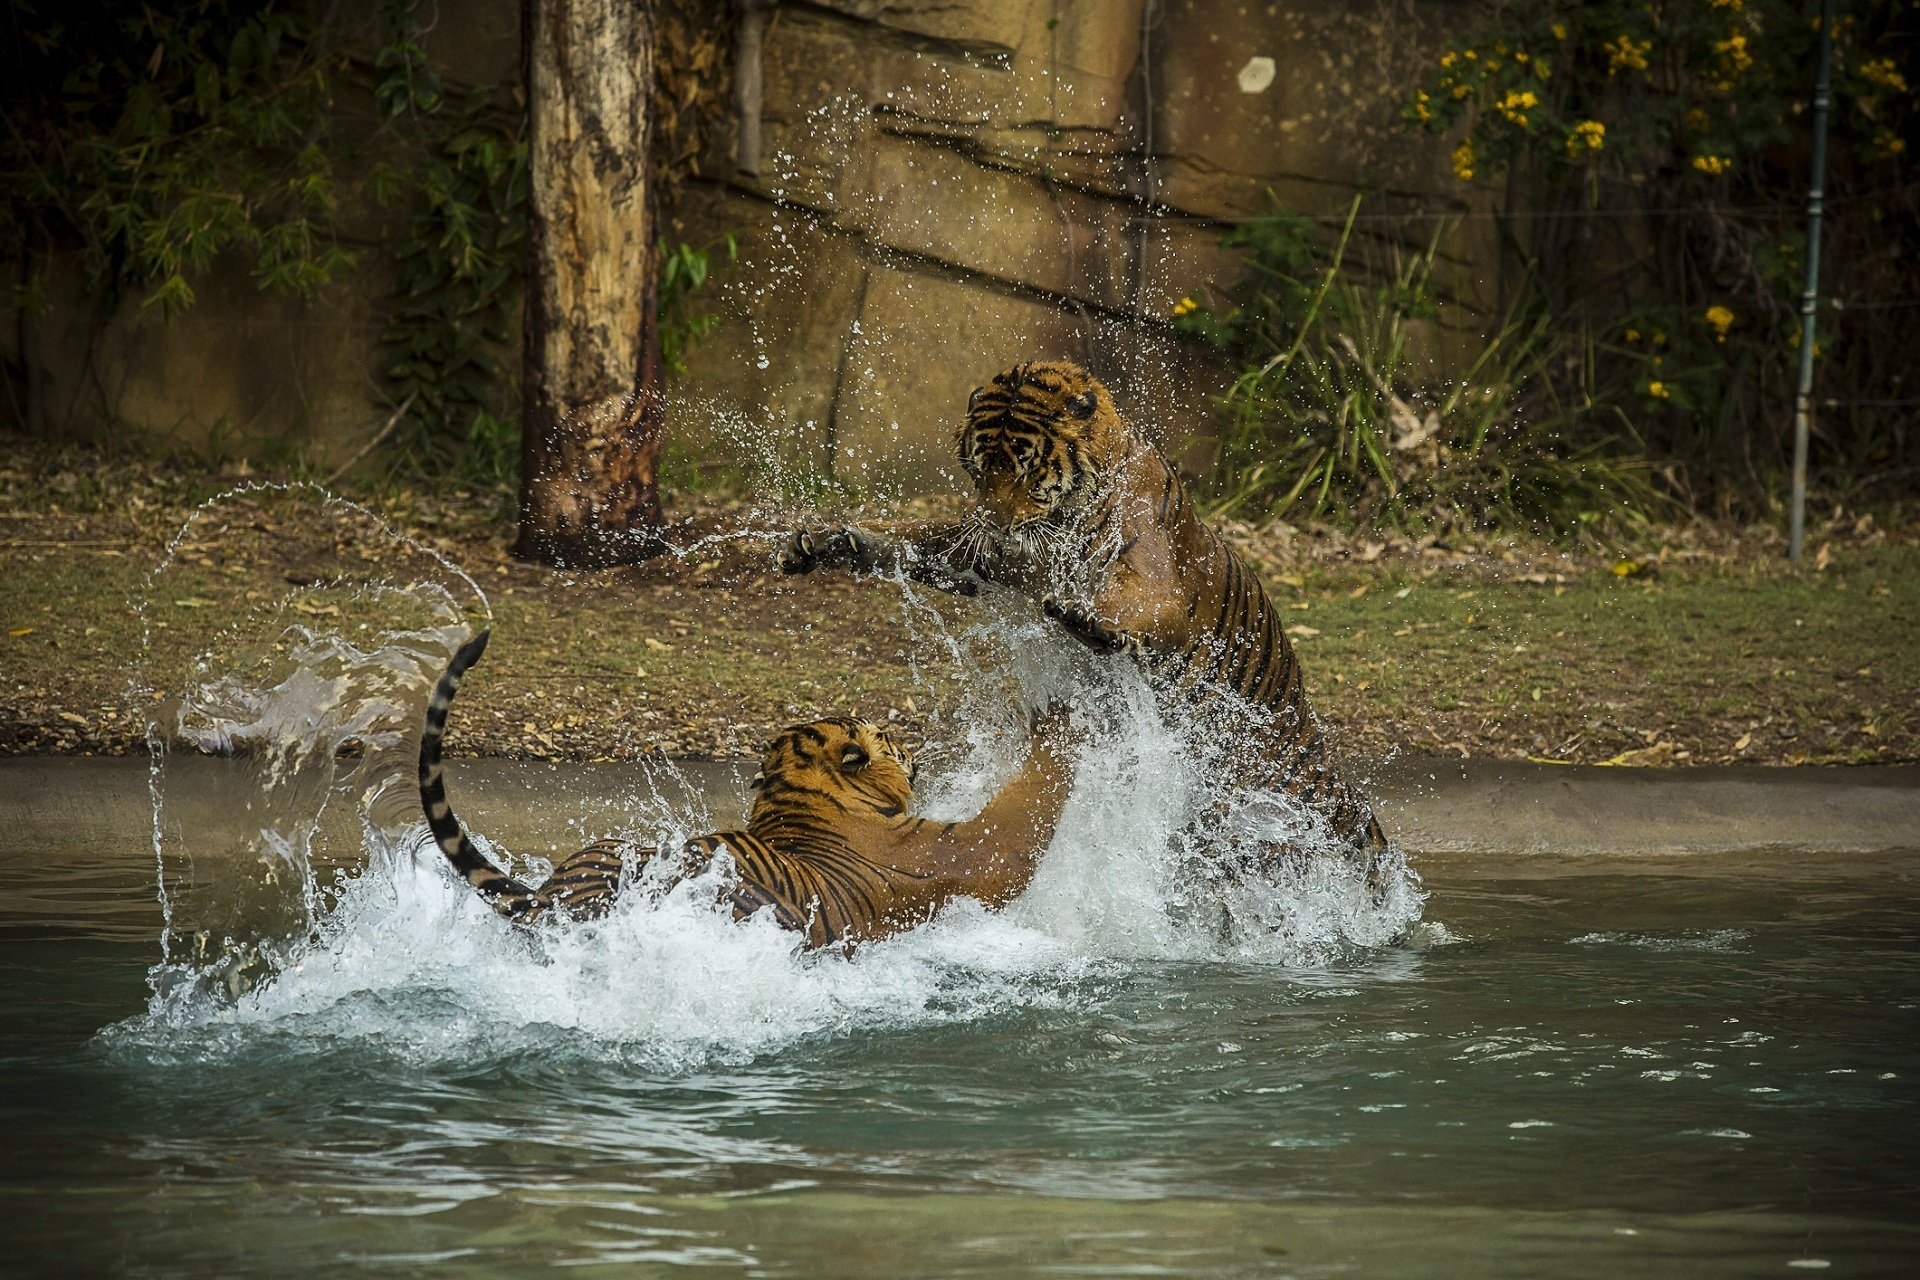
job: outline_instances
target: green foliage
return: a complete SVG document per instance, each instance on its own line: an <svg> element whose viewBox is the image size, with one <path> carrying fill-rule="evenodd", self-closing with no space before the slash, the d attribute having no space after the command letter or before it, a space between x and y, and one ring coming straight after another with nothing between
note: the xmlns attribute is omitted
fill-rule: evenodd
<svg viewBox="0 0 1920 1280"><path fill-rule="evenodd" d="M193 278L222 256L238 257L261 289L310 298L354 263L335 228L335 155L330 139L332 90L326 67L303 21L268 4L241 0L206 0L187 6L75 6L38 13L16 5L13 37L0 46L0 81L9 128L0 139L0 249L39 268L52 247L71 247L108 304L135 290L145 306L174 314L194 302ZM30 271L21 305L38 301L37 283Z"/></svg>
<svg viewBox="0 0 1920 1280"><path fill-rule="evenodd" d="M395 402L410 403L398 430L399 462L416 469L456 464L469 479L513 484L513 469L500 464L494 424L518 420L519 396L515 347L527 226L527 152L518 116L494 109L483 95L475 95L434 121L432 146L424 162L409 178L387 169L376 174L375 189L414 208L407 235L397 248L391 320L383 337L390 353L385 375ZM419 100L411 90L382 96L400 112L412 111Z"/></svg>
<svg viewBox="0 0 1920 1280"><path fill-rule="evenodd" d="M1563 534L1595 521L1637 518L1658 502L1642 467L1623 456L1591 407L1563 404L1543 373L1566 352L1538 307L1512 315L1489 336L1461 379L1435 390L1422 351L1441 339L1434 271L1439 237L1418 250L1391 245L1371 254L1355 252L1352 233L1357 199L1336 244L1324 247L1310 221L1286 211L1251 220L1226 239L1248 255L1251 274L1221 310L1183 303L1174 327L1227 352L1242 370L1225 399L1215 489L1219 509L1243 516L1380 520L1403 527L1527 527Z"/></svg>
<svg viewBox="0 0 1920 1280"><path fill-rule="evenodd" d="M1819 6L1788 0L1551 0L1493 5L1476 27L1448 45L1405 104L1406 123L1441 139L1457 180L1501 193L1504 239L1560 324L1588 333L1596 357L1571 393L1590 398L1619 391L1682 498L1726 502L1765 487L1786 465L1783 430L1797 370L1812 96L1818 58ZM1920 293L1920 223L1906 150L1920 117L1906 71L1912 64L1912 5L1840 0L1833 42L1834 84L1822 295L1855 301L1909 299ZM1821 309L1821 380L1848 397L1822 414L1829 484L1873 468L1897 477L1907 429L1897 409L1906 354L1920 337L1920 312L1891 305L1877 315Z"/></svg>
<svg viewBox="0 0 1920 1280"><path fill-rule="evenodd" d="M686 373L685 354L690 347L713 332L721 322L718 314L694 312L691 298L705 286L711 274L713 253L723 242L729 264L738 258L738 239L730 234L717 244L697 248L683 242L676 247L661 238L657 246L658 266L656 314L665 370L671 377Z"/></svg>
<svg viewBox="0 0 1920 1280"><path fill-rule="evenodd" d="M1483 24L1440 54L1437 66L1405 105L1408 122L1439 134L1466 126L1455 174L1467 182L1520 163L1556 163L1638 180L1676 176L1724 190L1736 168L1764 165L1768 149L1797 139L1806 129L1801 109L1810 95L1819 42L1818 8L1787 0L1685 0L1655 4L1641 0L1562 1L1497 5ZM1914 114L1913 98L1885 39L1895 6L1842 2L1836 22L1834 144L1895 172L1904 147L1901 136Z"/></svg>
<svg viewBox="0 0 1920 1280"><path fill-rule="evenodd" d="M357 264L337 226L336 173L363 175L366 191L405 228L383 247L396 272L383 339L388 403L406 406L387 442L389 461L401 472L447 474L484 487L514 486L520 400L517 341L527 234L528 176L524 110L483 91L452 96L424 52L419 0L383 0L371 73L352 53L354 34L269 0L200 0L177 6L82 6L70 12L15 6L15 40L0 43L0 93L11 129L0 139L0 249L25 268L12 304L36 307L43 296L41 275L58 254L77 254L110 311L129 292L169 317L194 305L197 285L218 261L244 261L260 289L309 300ZM683 371L685 351L720 322L693 306L720 246L672 248L661 242L658 319L667 371ZM371 129L341 100L369 93L378 113ZM232 443L218 430L214 447L224 453Z"/></svg>

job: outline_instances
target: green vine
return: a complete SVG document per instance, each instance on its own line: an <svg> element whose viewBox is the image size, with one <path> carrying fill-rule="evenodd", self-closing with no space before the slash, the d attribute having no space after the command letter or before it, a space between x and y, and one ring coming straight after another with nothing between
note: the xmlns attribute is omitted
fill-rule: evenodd
<svg viewBox="0 0 1920 1280"><path fill-rule="evenodd" d="M14 6L12 39L0 43L0 80L8 126L0 142L0 247L22 266L13 305L35 307L44 303L44 274L57 250L72 253L107 306L137 292L142 306L175 315L196 300L192 280L224 256L243 261L260 289L309 298L355 263L336 230L335 144L330 63L305 21L270 4L234 0L177 6L81 6L42 13Z"/></svg>
<svg viewBox="0 0 1920 1280"><path fill-rule="evenodd" d="M364 173L366 193L405 228L379 251L395 270L382 337L387 402L403 407L385 441L392 464L402 472L451 474L486 487L512 488L518 463L519 397L517 346L526 243L528 178L524 107L496 90L450 91L424 51L418 0L385 0L372 62L352 54L352 38L271 0L204 0L181 6L140 6L122 14L80 5L72 15L14 5L12 41L0 41L0 93L9 126L0 143L0 247L19 268L8 301L30 316L47 306L47 273L62 259L80 263L108 315L127 297L171 317L195 305L197 285L216 264L239 261L261 291L311 300L370 256L343 243L338 173ZM659 320L667 371L681 373L686 351L720 322L691 301L710 278L715 250L660 242ZM344 102L370 93L377 117L370 131Z"/></svg>

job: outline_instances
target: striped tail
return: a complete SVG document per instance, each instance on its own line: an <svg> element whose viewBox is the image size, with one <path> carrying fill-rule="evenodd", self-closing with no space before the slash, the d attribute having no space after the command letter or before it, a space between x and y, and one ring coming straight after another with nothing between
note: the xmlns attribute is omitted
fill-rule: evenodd
<svg viewBox="0 0 1920 1280"><path fill-rule="evenodd" d="M487 646L491 630L483 630L457 652L438 683L427 711L419 758L419 785L422 806L433 838L457 872L502 915L514 920L525 918L540 905L535 891L499 870L471 843L446 800L441 754L441 742L449 709L465 672L477 662Z"/></svg>

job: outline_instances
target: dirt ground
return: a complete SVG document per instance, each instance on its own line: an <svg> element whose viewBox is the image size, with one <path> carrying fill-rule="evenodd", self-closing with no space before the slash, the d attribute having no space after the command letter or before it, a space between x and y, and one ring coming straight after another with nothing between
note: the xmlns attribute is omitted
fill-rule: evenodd
<svg viewBox="0 0 1920 1280"><path fill-rule="evenodd" d="M942 646L968 623L973 606L828 574L792 581L772 571L772 550L786 528L821 514L739 501L671 495L676 553L631 569L565 576L511 559L511 517L498 494L401 489L359 494L364 513L299 486L205 500L259 476L197 474L0 439L0 752L116 754L144 751L144 726L166 678L235 648L250 622L272 617L352 633L356 610L406 608L407 592L344 591L343 583L389 582L420 594L457 577L427 554L435 551L485 590L496 639L456 710L450 748L466 753L576 760L750 755L777 726L831 711L888 719L935 738L953 731L954 677ZM1462 545L1396 536L1227 525L1285 614L1316 707L1349 754L1376 759L1400 753L1649 765L1913 762L1920 750L1920 532L1838 514L1817 522L1805 563L1788 567L1773 529L1664 528L1574 550L1509 538Z"/></svg>

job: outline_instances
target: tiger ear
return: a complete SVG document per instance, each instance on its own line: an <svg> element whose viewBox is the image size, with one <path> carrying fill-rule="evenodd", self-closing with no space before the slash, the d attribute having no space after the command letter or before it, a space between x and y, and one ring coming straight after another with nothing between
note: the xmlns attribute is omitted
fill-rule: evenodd
<svg viewBox="0 0 1920 1280"><path fill-rule="evenodd" d="M767 779L764 770L757 770L749 783L749 788L756 791L764 788L767 784Z"/></svg>
<svg viewBox="0 0 1920 1280"><path fill-rule="evenodd" d="M1090 390L1068 400L1066 406L1067 410L1073 417L1082 419L1089 418L1093 415L1097 407L1097 398L1094 392Z"/></svg>
<svg viewBox="0 0 1920 1280"><path fill-rule="evenodd" d="M870 761L870 756L866 749L857 743L848 743L841 751L841 767L843 772L850 773L857 772L865 767Z"/></svg>

